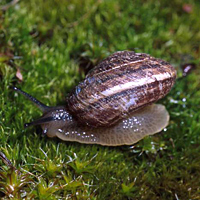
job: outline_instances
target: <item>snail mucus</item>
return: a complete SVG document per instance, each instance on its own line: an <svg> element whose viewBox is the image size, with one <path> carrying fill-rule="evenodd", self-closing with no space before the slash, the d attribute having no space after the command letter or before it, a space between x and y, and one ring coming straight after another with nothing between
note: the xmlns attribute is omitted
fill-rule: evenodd
<svg viewBox="0 0 200 200"><path fill-rule="evenodd" d="M31 125L41 125L44 134L50 137L57 137L66 141L74 141L82 143L106 145L109 146L126 145L130 145L135 143L148 135L152 135L159 132L168 125L169 119L169 114L163 105L153 103L165 96L171 89L175 82L176 76L176 70L167 62L144 53L136 53L132 51L120 51L111 55L101 62L88 73L83 81L78 84L72 92L68 94L65 106L48 107L30 95L15 87L14 89L25 96L37 105L43 112L43 116L32 122L24 125L27 127Z"/></svg>

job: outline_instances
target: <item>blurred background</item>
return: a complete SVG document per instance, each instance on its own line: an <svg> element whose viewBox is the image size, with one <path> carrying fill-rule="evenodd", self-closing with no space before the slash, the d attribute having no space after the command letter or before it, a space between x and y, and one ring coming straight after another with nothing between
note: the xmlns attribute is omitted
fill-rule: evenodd
<svg viewBox="0 0 200 200"><path fill-rule="evenodd" d="M36 0L24 1L16 0L10 1L0 0L0 138L0 149L12 162L16 169L10 169L1 162L2 166L0 173L0 197L4 199L14 198L41 199L174 199L200 199L200 135L200 70L200 22L199 17L200 1L190 0L186 1L180 0L169 1L165 0L95 0ZM121 50L132 50L138 52L143 52L170 62L176 68L178 77L176 84L168 96L160 102L166 106L170 113L171 119L169 126L161 133L155 136L146 138L133 146L111 148L94 145L87 145L46 138L41 136L41 130L37 128L24 129L23 124L37 118L42 114L26 99L16 94L9 88L16 86L30 93L47 105L53 105L64 104L67 93L84 78L85 74L100 61L115 52ZM21 172L16 174L16 170Z"/></svg>

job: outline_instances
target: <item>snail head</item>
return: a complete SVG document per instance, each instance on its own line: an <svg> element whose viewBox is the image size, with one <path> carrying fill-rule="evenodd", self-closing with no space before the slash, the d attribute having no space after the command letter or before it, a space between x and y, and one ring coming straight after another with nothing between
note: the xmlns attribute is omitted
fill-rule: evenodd
<svg viewBox="0 0 200 200"><path fill-rule="evenodd" d="M47 106L29 94L20 89L16 87L13 87L14 91L15 91L23 95L24 96L36 105L43 113L42 117L40 117L40 118L28 123L25 123L24 125L26 128L30 126L36 125L40 125L52 122L63 122L71 120L71 115L67 112L65 107L63 106L57 106L53 107Z"/></svg>

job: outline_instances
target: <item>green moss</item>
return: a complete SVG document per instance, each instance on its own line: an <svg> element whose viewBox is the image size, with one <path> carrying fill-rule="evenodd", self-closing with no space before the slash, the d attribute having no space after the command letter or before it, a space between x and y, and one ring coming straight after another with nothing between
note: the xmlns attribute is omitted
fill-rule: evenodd
<svg viewBox="0 0 200 200"><path fill-rule="evenodd" d="M200 105L200 76L199 69L200 53L199 2L194 0L187 1L192 10L189 14L183 9L184 3L178 0L168 3L168 1L151 1L87 0L64 0L48 1L32 0L30 1L21 1L4 12L0 10L0 135L1 139L0 149L12 162L16 169L7 167L0 161L2 170L0 172L0 198L7 199L17 199L21 198L34 199L59 199L63 198L74 199L185 199L200 199ZM20 95L16 94L10 89L14 84L28 92L48 105L64 104L64 96L85 76L80 69L96 64L105 57L116 51L124 49L147 53L171 62L177 70L179 78L182 74L180 65L184 62L194 62L197 66L191 74L184 78L178 79L172 91L161 101L167 108L170 113L171 118L169 126L162 132L151 137L147 137L133 146L113 147L104 147L96 145L87 145L42 137L40 129L35 127L24 129L23 123L31 121L41 115L40 111ZM19 81L15 74L19 68L23 76L23 81ZM0 2L3 5L9 2L4 0Z"/></svg>

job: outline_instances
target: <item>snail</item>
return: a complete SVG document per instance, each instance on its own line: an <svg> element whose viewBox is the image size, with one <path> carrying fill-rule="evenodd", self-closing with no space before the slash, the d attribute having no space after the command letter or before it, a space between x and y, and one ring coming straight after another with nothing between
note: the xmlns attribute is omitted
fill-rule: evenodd
<svg viewBox="0 0 200 200"><path fill-rule="evenodd" d="M130 145L135 143L145 137L159 132L168 125L169 119L169 115L166 109L163 105L153 103L164 97L171 89L175 82L176 76L176 70L167 62L144 53L136 53L133 51L118 51L101 62L88 73L85 79L81 82L70 92L66 98L66 105L62 106L50 107L45 105L30 95L15 87L14 90L22 94L37 105L43 112L42 117L30 123L25 124L26 128L32 125L41 125L44 134L50 137L57 137L66 141L74 141L82 143L106 145L107 146Z"/></svg>

